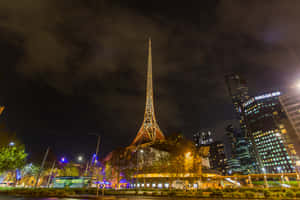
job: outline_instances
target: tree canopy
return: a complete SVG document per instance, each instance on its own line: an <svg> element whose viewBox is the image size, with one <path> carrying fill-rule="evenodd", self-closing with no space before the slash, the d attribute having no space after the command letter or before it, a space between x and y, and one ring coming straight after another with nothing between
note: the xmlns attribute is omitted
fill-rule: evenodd
<svg viewBox="0 0 300 200"><path fill-rule="evenodd" d="M25 164L27 155L25 152L25 149L23 145L16 145L14 146L4 146L0 147L0 172L2 172L10 170L14 170L22 168Z"/></svg>
<svg viewBox="0 0 300 200"><path fill-rule="evenodd" d="M25 148L16 138L15 133L11 133L11 132L7 130L3 124L0 124L0 173L6 171L21 169L25 164L27 155L25 152Z"/></svg>

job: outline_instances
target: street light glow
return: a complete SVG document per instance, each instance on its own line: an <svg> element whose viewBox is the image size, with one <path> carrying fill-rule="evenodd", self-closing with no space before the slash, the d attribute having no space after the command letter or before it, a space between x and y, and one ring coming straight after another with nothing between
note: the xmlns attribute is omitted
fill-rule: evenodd
<svg viewBox="0 0 300 200"><path fill-rule="evenodd" d="M77 158L80 163L83 159L83 157L82 156L78 156L78 158Z"/></svg>
<svg viewBox="0 0 300 200"><path fill-rule="evenodd" d="M185 155L186 159L187 158L191 156L191 152L187 152Z"/></svg>
<svg viewBox="0 0 300 200"><path fill-rule="evenodd" d="M10 142L9 145L10 146L14 146L16 144L14 142Z"/></svg>
<svg viewBox="0 0 300 200"><path fill-rule="evenodd" d="M299 81L294 84L294 88L298 88L296 89L300 90L300 81Z"/></svg>

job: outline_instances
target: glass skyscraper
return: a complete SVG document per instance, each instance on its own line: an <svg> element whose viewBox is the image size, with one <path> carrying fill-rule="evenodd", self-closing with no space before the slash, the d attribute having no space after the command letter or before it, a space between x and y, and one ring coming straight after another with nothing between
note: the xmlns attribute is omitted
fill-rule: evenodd
<svg viewBox="0 0 300 200"><path fill-rule="evenodd" d="M247 135L251 140L256 160L256 165L261 174L264 168L268 174L269 173L294 172L295 170L292 157L294 156L295 152L294 148L289 139L285 122L287 118L286 114L285 114L279 101L280 92L273 92L250 98L243 106L247 128Z"/></svg>
<svg viewBox="0 0 300 200"><path fill-rule="evenodd" d="M240 127L239 130L234 130L233 127L228 126L226 129L226 133L229 138L231 145L231 156L228 160L228 164L229 172L247 174L255 172L254 167L254 160L253 156L250 151L252 143L247 136L247 129L244 110L242 105L249 99L248 92L247 82L238 75L236 74L229 74L225 75L225 79L228 91L232 101L235 110L236 118L239 122Z"/></svg>

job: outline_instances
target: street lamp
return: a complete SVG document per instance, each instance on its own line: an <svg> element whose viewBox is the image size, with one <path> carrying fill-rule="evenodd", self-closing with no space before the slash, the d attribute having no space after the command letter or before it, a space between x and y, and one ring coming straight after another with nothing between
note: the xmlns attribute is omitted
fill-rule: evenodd
<svg viewBox="0 0 300 200"><path fill-rule="evenodd" d="M284 184L283 175L283 170L282 172L281 167L277 167L278 172L280 173L281 171L281 180L282 184Z"/></svg>
<svg viewBox="0 0 300 200"><path fill-rule="evenodd" d="M295 83L294 84L292 87L292 88L296 88L300 90L300 81L299 81Z"/></svg>
<svg viewBox="0 0 300 200"><path fill-rule="evenodd" d="M14 146L15 144L13 141L9 143L9 146Z"/></svg>
<svg viewBox="0 0 300 200"><path fill-rule="evenodd" d="M189 152L185 153L185 155L186 159L190 158L191 154L191 152Z"/></svg>
<svg viewBox="0 0 300 200"><path fill-rule="evenodd" d="M83 160L83 156L78 156L77 158L78 162L82 162Z"/></svg>
<svg viewBox="0 0 300 200"><path fill-rule="evenodd" d="M265 187L268 188L269 187L268 184L266 174L266 170L263 166L262 171L264 174L264 179Z"/></svg>

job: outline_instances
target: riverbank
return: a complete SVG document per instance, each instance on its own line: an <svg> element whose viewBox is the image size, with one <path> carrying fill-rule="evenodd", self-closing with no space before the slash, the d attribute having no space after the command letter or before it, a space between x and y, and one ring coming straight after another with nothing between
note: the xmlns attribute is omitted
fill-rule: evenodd
<svg viewBox="0 0 300 200"><path fill-rule="evenodd" d="M153 190L149 189L139 190L132 189L112 190L114 189L99 190L99 196L101 197L103 192L105 199L114 198L120 196L133 196L156 197L164 197L199 198L210 198L214 199L217 198L240 199L293 199L297 198L300 199L300 188L291 188L287 189L279 188L262 189L252 188L236 188L234 189L228 188L221 190L220 189L212 190L212 189L192 191L172 190ZM60 197L75 198L96 199L96 192L97 192L95 188L76 188L64 189L42 188L33 189L29 188L9 188L0 190L0 195L12 195L28 197Z"/></svg>

